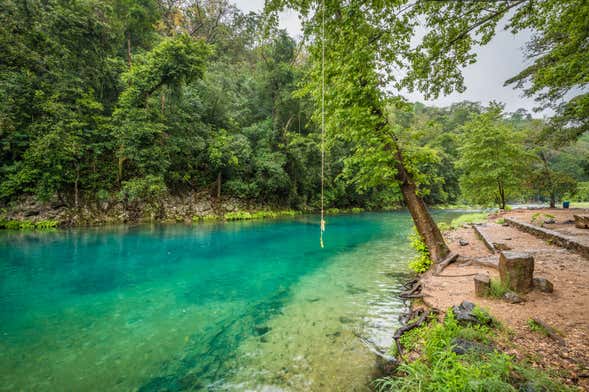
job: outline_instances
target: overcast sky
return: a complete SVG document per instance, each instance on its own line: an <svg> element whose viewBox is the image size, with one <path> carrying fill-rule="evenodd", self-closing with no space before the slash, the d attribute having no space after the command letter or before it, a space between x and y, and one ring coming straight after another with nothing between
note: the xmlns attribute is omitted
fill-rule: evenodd
<svg viewBox="0 0 589 392"><path fill-rule="evenodd" d="M461 94L454 93L450 95L441 97L434 101L425 101L420 93L403 93L404 96L413 101L419 101L438 106L447 106L453 103L465 100L476 101L486 104L490 101L495 100L506 104L506 110L512 112L519 108L524 108L531 112L536 103L532 99L523 97L522 91L511 87L503 87L503 83L523 69L527 65L522 50L530 35L524 32L517 35L513 35L500 29L496 36L488 45L477 50L478 60L476 64L467 67L463 73L467 90ZM291 11L282 13L280 17L280 25L296 38L301 36L301 27L297 14ZM263 8L264 0L235 0L236 5L244 11L259 11ZM541 117L539 113L533 117Z"/></svg>

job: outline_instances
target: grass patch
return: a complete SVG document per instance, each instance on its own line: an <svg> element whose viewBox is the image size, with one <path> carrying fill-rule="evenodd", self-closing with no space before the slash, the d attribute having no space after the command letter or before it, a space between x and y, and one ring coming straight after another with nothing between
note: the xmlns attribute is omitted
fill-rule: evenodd
<svg viewBox="0 0 589 392"><path fill-rule="evenodd" d="M510 290L507 284L504 283L499 280L501 279L491 278L490 283L489 296L495 298L501 298Z"/></svg>
<svg viewBox="0 0 589 392"><path fill-rule="evenodd" d="M0 220L0 229L15 230L49 230L58 227L59 222L55 220L44 220L36 222L24 220Z"/></svg>
<svg viewBox="0 0 589 392"><path fill-rule="evenodd" d="M554 219L555 217L554 215L543 213L537 212L532 215L530 222L531 223L535 224L539 223L542 228L544 225L544 221L548 219Z"/></svg>
<svg viewBox="0 0 589 392"><path fill-rule="evenodd" d="M401 363L393 375L375 380L374 385L378 391L398 391L403 392L428 391L516 391L527 387L531 390L569 391L570 389L535 370L525 363L519 363L511 356L495 350L488 352L481 350L474 350L463 355L459 355L453 352L452 339L460 338L485 344L492 344L498 337L498 329L487 326L462 326L458 324L450 309L443 323L433 319L429 324L408 332L400 338L405 349L420 353L418 358L410 362ZM479 310L480 314L490 317L486 312Z"/></svg>
<svg viewBox="0 0 589 392"><path fill-rule="evenodd" d="M365 211L365 208L354 207L352 208L342 208L344 209L336 208L330 208L325 210L325 214L328 215L348 214L353 213L353 214L357 213L361 213Z"/></svg>
<svg viewBox="0 0 589 392"><path fill-rule="evenodd" d="M267 211L263 210L253 212L243 211L231 212L224 214L224 219L228 221L245 220L270 219L281 217L290 217L294 216L298 214L298 212L293 210Z"/></svg>
<svg viewBox="0 0 589 392"><path fill-rule="evenodd" d="M457 228L465 224L479 223L483 223L487 221L489 214L484 212L482 213L471 213L462 215L452 220L450 226L453 228Z"/></svg>

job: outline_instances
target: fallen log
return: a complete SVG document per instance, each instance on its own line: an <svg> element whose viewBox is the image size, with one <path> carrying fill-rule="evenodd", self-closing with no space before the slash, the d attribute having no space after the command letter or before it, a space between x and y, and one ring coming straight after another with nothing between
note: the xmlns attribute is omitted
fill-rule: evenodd
<svg viewBox="0 0 589 392"><path fill-rule="evenodd" d="M560 335L554 328L547 324L542 320L538 318L532 318L532 321L536 324L542 328L543 332L561 345L565 345L565 341Z"/></svg>

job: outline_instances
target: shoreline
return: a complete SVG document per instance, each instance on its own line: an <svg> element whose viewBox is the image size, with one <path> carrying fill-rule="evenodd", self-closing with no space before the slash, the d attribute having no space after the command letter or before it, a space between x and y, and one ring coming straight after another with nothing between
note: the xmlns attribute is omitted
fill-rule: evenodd
<svg viewBox="0 0 589 392"><path fill-rule="evenodd" d="M523 302L515 304L499 298L475 296L473 276L482 273L488 274L492 279L498 279L498 271L487 262L500 256L492 253L475 233L473 224L463 224L445 231L444 236L452 252L460 254L458 260L439 274L434 274L431 270L419 276L419 281L423 286L418 299L412 299L412 311L421 308L435 310L441 315L434 320L446 320L450 307L459 305L464 301L471 302L497 320L499 327L495 330L489 330L490 335L481 337L492 342L496 351L507 358L514 368L521 368L525 372L544 372L552 376L553 390L589 390L589 384L589 327L589 318L579 310L589 307L589 288L586 284L589 273L588 260L581 255L507 225L505 219L516 219L541 226L551 226L555 230L576 236L581 241L589 241L589 233L574 229L571 220L572 214L582 212L589 213L588 209L546 209L512 210L488 215L484 223L476 225L495 241L512 250L532 254L535 260L534 277L548 278L554 285L554 293L547 293L536 290L521 296ZM389 374L388 381L399 387L412 381L407 370L419 363L427 363L428 357L423 351L423 346L417 344L409 350L404 362ZM446 328L446 321L431 320L400 339L407 341L429 334L431 330ZM554 337L546 332L546 328L558 331ZM513 385L524 382L510 380ZM482 342L475 339L474 345Z"/></svg>

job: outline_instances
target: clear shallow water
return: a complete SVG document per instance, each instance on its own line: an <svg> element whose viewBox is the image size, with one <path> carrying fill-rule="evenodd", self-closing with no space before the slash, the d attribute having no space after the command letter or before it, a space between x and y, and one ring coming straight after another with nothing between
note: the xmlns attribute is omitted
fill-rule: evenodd
<svg viewBox="0 0 589 392"><path fill-rule="evenodd" d="M272 221L189 226L179 225L126 227L26 233L0 233L0 390L168 391L191 390L365 390L374 366L373 348L388 347L402 306L396 296L407 276L406 263L412 255L406 241L411 225L408 213L369 214L329 217L325 249L319 249L317 217Z"/></svg>

